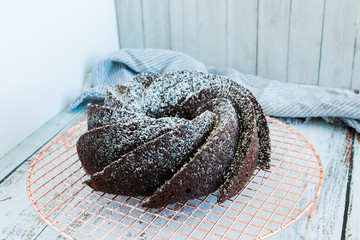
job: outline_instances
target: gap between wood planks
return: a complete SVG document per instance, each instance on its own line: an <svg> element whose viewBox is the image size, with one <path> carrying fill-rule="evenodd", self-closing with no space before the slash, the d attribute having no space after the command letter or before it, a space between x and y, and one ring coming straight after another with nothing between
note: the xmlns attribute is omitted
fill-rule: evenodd
<svg viewBox="0 0 360 240"><path fill-rule="evenodd" d="M346 191L345 204L344 214L343 221L342 232L341 236L341 240L343 240L347 239L346 232L347 232L348 214L350 206L350 201L352 177L354 153L354 147L356 139L356 131L353 129L349 130L351 131L352 142L350 152L349 150L350 155L348 159L348 165L349 163L348 172L347 187Z"/></svg>
<svg viewBox="0 0 360 240"><path fill-rule="evenodd" d="M24 171L24 166L27 172L36 155L36 153L57 136L70 127L79 120L83 121L83 114L86 109L86 104L83 104L75 110L71 111L67 108L65 109L50 120L21 143L7 154L4 158L0 160L4 160L4 163L9 163L3 172L0 181L0 185L10 181L11 177L18 174L19 171ZM36 234L34 237L40 236L32 230L37 229L41 233L49 226L47 225L43 226L39 225L34 227L31 231ZM0 202L11 201L9 202L14 202L14 198L5 195L4 197L0 198ZM16 240L19 235L13 235L15 236L10 235L7 237L14 237ZM9 234L14 230L9 230ZM27 175L25 172L23 175Z"/></svg>
<svg viewBox="0 0 360 240"><path fill-rule="evenodd" d="M62 131L81 115L86 109L86 104L83 104L76 109L72 112L67 108L58 114L33 133L18 145L11 150L0 159L0 163L5 164L3 171L0 177L0 185L15 172L27 161L50 141L58 134Z"/></svg>

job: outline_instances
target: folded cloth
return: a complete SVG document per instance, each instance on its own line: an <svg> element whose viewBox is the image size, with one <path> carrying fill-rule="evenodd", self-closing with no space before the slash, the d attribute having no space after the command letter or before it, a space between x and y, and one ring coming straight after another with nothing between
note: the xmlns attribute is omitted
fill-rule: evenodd
<svg viewBox="0 0 360 240"><path fill-rule="evenodd" d="M101 100L105 98L107 87L112 84L119 84L127 86L129 82L136 74L144 72L153 72L164 73L183 69L194 70L225 76L230 78L241 84L252 92L261 105L266 115L277 117L299 117L303 118L316 117L321 117L329 122L348 125L360 133L360 95L356 94L349 90L329 88L297 84L283 82L265 79L254 75L241 73L234 69L230 68L223 68L207 66L186 54L170 50L156 49L122 49L111 54L98 63L93 69L92 73L88 76L91 83L91 87L84 90L81 94L70 106L71 110L75 108L84 101Z"/></svg>

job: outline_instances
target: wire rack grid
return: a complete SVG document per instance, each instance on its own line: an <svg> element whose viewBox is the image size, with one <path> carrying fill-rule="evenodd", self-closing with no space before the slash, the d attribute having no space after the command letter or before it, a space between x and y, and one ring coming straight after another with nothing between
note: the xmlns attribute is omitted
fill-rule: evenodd
<svg viewBox="0 0 360 240"><path fill-rule="evenodd" d="M129 197L96 192L82 183L87 176L82 168L76 152L76 142L80 135L86 131L86 122L71 128L68 133L58 136L39 152L30 169L27 181L28 196L35 209L44 221L63 236L69 239L262 239L273 235L296 221L307 211L311 217L315 209L322 182L322 169L320 160L315 150L305 138L288 126L273 118L268 118L272 149L270 169L266 171L258 169L246 186L238 195L221 204L216 204L216 192L209 195L182 203L176 203L160 209L149 209L141 207L144 197Z"/></svg>

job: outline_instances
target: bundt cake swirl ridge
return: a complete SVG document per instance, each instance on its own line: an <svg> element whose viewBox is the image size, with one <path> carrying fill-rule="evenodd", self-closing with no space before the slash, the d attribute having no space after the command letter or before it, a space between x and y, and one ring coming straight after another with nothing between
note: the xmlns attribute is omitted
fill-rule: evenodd
<svg viewBox="0 0 360 240"><path fill-rule="evenodd" d="M265 169L269 167L270 155L270 142L267 121L260 105L248 90L229 78L195 71L183 70L164 74L152 73L143 73L138 75L130 82L128 87L112 85L108 90L104 105L88 104L88 131L80 137L77 146L80 161L90 179L84 182L96 191L133 196L149 196L142 206L155 208L205 195L218 190L218 202L222 202L239 193L251 177L256 167Z"/></svg>

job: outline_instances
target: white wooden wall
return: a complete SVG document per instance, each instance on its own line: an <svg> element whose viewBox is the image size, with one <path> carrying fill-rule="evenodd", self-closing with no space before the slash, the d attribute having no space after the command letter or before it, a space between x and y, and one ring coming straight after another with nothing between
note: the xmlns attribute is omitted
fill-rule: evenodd
<svg viewBox="0 0 360 240"><path fill-rule="evenodd" d="M182 51L207 64L213 65L234 67L242 72L255 74L267 78L298 83L345 88L360 89L360 33L358 28L359 14L359 0L116 0L120 44L120 48L164 48Z"/></svg>

